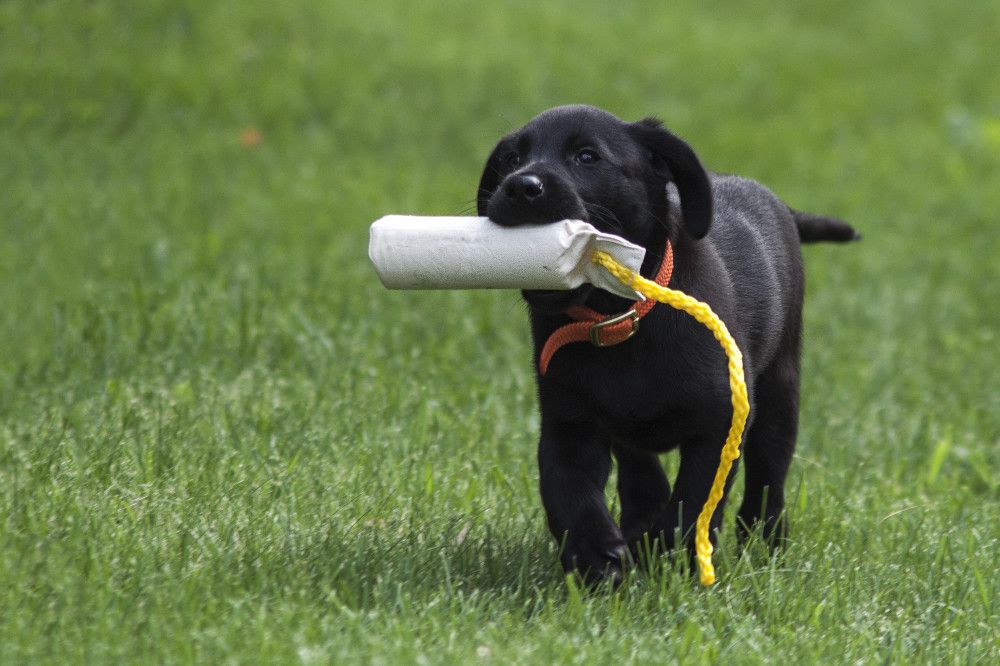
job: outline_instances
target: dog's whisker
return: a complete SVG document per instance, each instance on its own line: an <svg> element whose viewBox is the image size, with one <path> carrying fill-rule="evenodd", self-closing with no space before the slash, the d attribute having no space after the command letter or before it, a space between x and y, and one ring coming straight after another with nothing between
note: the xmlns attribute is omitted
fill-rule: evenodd
<svg viewBox="0 0 1000 666"><path fill-rule="evenodd" d="M477 209L477 202L473 201L465 201L460 204L458 208L452 209L453 211L451 214L459 216L467 215Z"/></svg>
<svg viewBox="0 0 1000 666"><path fill-rule="evenodd" d="M611 211L605 207L595 203L584 202L584 207L594 220L598 221L620 232L623 231L623 225L616 215Z"/></svg>
<svg viewBox="0 0 1000 666"><path fill-rule="evenodd" d="M598 210L617 221L617 216L608 208L594 202L584 202L585 208L592 208Z"/></svg>

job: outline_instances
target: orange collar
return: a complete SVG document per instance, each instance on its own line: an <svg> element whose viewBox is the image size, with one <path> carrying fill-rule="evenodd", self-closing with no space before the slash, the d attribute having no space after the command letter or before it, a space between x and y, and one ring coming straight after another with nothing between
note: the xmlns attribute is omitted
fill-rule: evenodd
<svg viewBox="0 0 1000 666"><path fill-rule="evenodd" d="M652 299L637 301L625 312L615 315L604 315L584 306L574 306L568 309L566 314L576 321L558 328L547 339L540 354L539 369L541 375L545 375L552 357L564 345L574 342L590 341L594 346L603 347L619 344L631 338L638 330L639 320L647 314L657 303ZM673 256L671 244L668 239L655 282L664 288L669 282L673 268Z"/></svg>

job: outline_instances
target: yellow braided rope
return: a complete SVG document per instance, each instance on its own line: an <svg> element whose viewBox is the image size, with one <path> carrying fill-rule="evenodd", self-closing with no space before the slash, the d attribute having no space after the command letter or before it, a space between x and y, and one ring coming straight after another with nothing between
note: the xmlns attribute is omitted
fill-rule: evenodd
<svg viewBox="0 0 1000 666"><path fill-rule="evenodd" d="M700 574L700 580L703 585L711 585L716 581L712 557L713 547L709 539L710 520L723 496L726 480L734 462L740 455L739 449L749 412L749 405L741 353L726 326L707 304L679 291L660 286L622 265L605 252L595 250L591 261L602 266L623 283L644 296L688 313L711 331L726 353L728 360L728 371L733 410L731 425L721 453L720 460L709 494L696 521L695 548Z"/></svg>

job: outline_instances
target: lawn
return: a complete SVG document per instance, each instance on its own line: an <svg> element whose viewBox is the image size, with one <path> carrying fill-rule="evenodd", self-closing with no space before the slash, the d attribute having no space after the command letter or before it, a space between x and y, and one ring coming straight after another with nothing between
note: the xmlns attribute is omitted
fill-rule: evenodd
<svg viewBox="0 0 1000 666"><path fill-rule="evenodd" d="M1000 659L1000 353L1000 86L996 50L1000 2L597 2L46 2L7 0L0 10L0 663L623 663L997 663ZM446 214L468 210L483 161L497 138L550 105L591 102L630 120L654 113L693 145L710 168L759 178L795 207L842 216L865 233L862 244L808 247L802 429L789 483L792 542L781 559L736 549L729 517L717 557L718 583L710 589L666 562L630 576L616 593L586 594L564 579L540 509L534 454L538 425L526 311L515 292L388 292L380 286L366 258L367 224L387 212Z"/></svg>

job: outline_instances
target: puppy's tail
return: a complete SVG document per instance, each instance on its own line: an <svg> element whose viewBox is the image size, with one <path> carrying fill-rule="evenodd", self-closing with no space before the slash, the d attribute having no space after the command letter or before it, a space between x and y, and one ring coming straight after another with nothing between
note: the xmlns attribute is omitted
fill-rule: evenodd
<svg viewBox="0 0 1000 666"><path fill-rule="evenodd" d="M844 221L831 217L806 213L790 209L797 227L801 242L806 243L827 241L838 242L847 242L861 239L861 234L850 225Z"/></svg>

